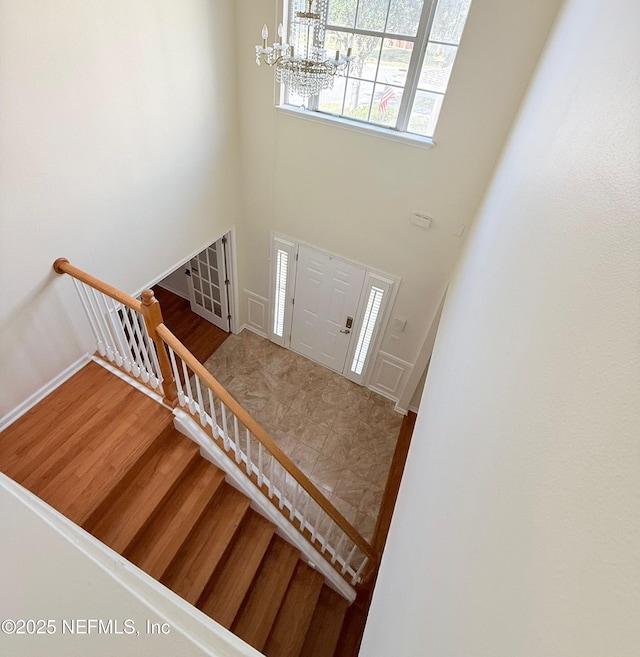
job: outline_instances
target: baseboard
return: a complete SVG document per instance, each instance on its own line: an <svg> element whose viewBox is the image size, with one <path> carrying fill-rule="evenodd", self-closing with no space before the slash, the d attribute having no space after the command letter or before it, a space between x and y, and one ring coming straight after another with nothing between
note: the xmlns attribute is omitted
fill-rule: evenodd
<svg viewBox="0 0 640 657"><path fill-rule="evenodd" d="M160 287L186 300L186 301L190 301L189 297L182 292L173 287L166 284L156 284Z"/></svg>
<svg viewBox="0 0 640 657"><path fill-rule="evenodd" d="M238 332L239 333L246 329L266 339L268 339L268 338L267 334L261 331L253 326L250 325L245 323L240 328Z"/></svg>
<svg viewBox="0 0 640 657"><path fill-rule="evenodd" d="M0 418L0 431L4 430L57 388L88 363L90 362L91 358L90 354L85 354L66 368L24 401L19 405Z"/></svg>
<svg viewBox="0 0 640 657"><path fill-rule="evenodd" d="M417 414L419 409L419 407L418 406L414 406L412 405L411 407L410 405L408 410Z"/></svg>
<svg viewBox="0 0 640 657"><path fill-rule="evenodd" d="M406 409L402 408L399 404L397 401L394 407L394 410L399 413L406 416L408 413L409 412L408 409Z"/></svg>

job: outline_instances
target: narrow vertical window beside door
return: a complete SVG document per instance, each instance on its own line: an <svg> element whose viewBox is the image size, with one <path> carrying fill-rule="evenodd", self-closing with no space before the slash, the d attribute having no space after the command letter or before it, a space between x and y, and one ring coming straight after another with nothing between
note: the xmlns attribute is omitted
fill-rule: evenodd
<svg viewBox="0 0 640 657"><path fill-rule="evenodd" d="M351 372L361 376L364 366L371 344L382 302L384 291L376 286L371 287L360 332L351 367Z"/></svg>
<svg viewBox="0 0 640 657"><path fill-rule="evenodd" d="M291 332L293 291L295 287L295 277L297 244L274 235L272 239L270 262L270 286L271 296L269 325L269 338L275 343L288 349Z"/></svg>
<svg viewBox="0 0 640 657"><path fill-rule="evenodd" d="M284 333L285 314L287 291L288 253L282 249L277 249L276 256L275 287L274 293L275 295L274 308L273 333L277 336L282 337Z"/></svg>

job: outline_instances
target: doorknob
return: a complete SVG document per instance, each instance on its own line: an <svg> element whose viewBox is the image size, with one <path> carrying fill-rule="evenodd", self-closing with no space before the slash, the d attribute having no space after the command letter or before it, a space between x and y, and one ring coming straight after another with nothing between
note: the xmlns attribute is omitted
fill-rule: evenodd
<svg viewBox="0 0 640 657"><path fill-rule="evenodd" d="M351 331L348 329L344 329L339 331L344 334L349 334Z"/></svg>

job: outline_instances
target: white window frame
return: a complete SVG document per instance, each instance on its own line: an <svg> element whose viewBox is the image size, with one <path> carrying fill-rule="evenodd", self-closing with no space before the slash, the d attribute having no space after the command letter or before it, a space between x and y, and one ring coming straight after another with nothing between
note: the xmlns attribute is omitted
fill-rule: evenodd
<svg viewBox="0 0 640 657"><path fill-rule="evenodd" d="M367 385L369 380L387 328L401 279L375 270L362 263L356 262L342 256L305 242L271 232L269 325L268 338L277 345L290 349L293 318L298 249L301 244L324 254L358 266L365 270L366 274L355 317L342 375L346 378L361 385ZM370 341L362 372L358 375L352 369L352 364L365 317L367 303L373 286L383 289L383 297L373 334ZM278 251L286 252L290 263L287 270L283 328L283 335L277 335L274 329L276 313L276 295L277 259Z"/></svg>
<svg viewBox="0 0 640 657"><path fill-rule="evenodd" d="M271 239L270 278L270 285L271 297L269 313L269 327L268 334L271 341L285 348L289 348L293 316L293 303L297 266L297 260L298 244L285 238L272 234ZM285 283L284 298L280 300L284 302L283 315L282 335L276 334L275 325L278 300L277 292L278 262L278 252L286 253L287 257L287 269Z"/></svg>
<svg viewBox="0 0 640 657"><path fill-rule="evenodd" d="M363 385L368 383L373 366L380 349L382 339L386 330L397 291L399 280L392 277L387 276L368 270L366 276L358 309L354 324L354 329L343 372L344 376L353 382ZM369 298L373 287L382 289L383 295L382 300L373 332L366 355L362 372L358 375L353 369L353 363L359 340L362 331Z"/></svg>
<svg viewBox="0 0 640 657"><path fill-rule="evenodd" d="M331 113L320 109L318 95L309 98L306 107L302 108L297 105L289 103L288 90L282 87L280 95L280 109L301 111L309 115L321 117L323 121L338 122L345 127L350 124L353 128L361 127L365 130L373 129L378 133L382 132L392 135L400 135L407 140L412 140L432 147L435 132L440 116L440 111L447 91L429 91L440 97L439 106L432 119L433 125L429 135L407 131L417 92L422 68L427 49L430 43L459 48L459 44L430 40L432 28L439 0L424 0L421 16L415 37L384 32L380 32L354 27L348 28L327 23L324 31L335 31L381 38L380 57L385 39L413 42L414 45L403 90L396 126L388 126L368 120ZM283 14L285 25L290 23L290 12L295 0L283 0ZM382 83L376 80L374 86Z"/></svg>

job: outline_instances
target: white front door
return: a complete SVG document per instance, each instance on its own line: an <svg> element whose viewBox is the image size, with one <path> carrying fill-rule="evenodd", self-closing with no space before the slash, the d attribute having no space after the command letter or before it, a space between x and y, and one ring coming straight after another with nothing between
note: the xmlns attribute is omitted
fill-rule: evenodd
<svg viewBox="0 0 640 657"><path fill-rule="evenodd" d="M290 348L342 374L350 343L356 315L366 273L365 269L307 247L300 245L298 255L291 339Z"/></svg>
<svg viewBox="0 0 640 657"><path fill-rule="evenodd" d="M230 332L227 290L227 276L223 238L221 238L190 260L187 271L191 310L197 314L225 331Z"/></svg>

